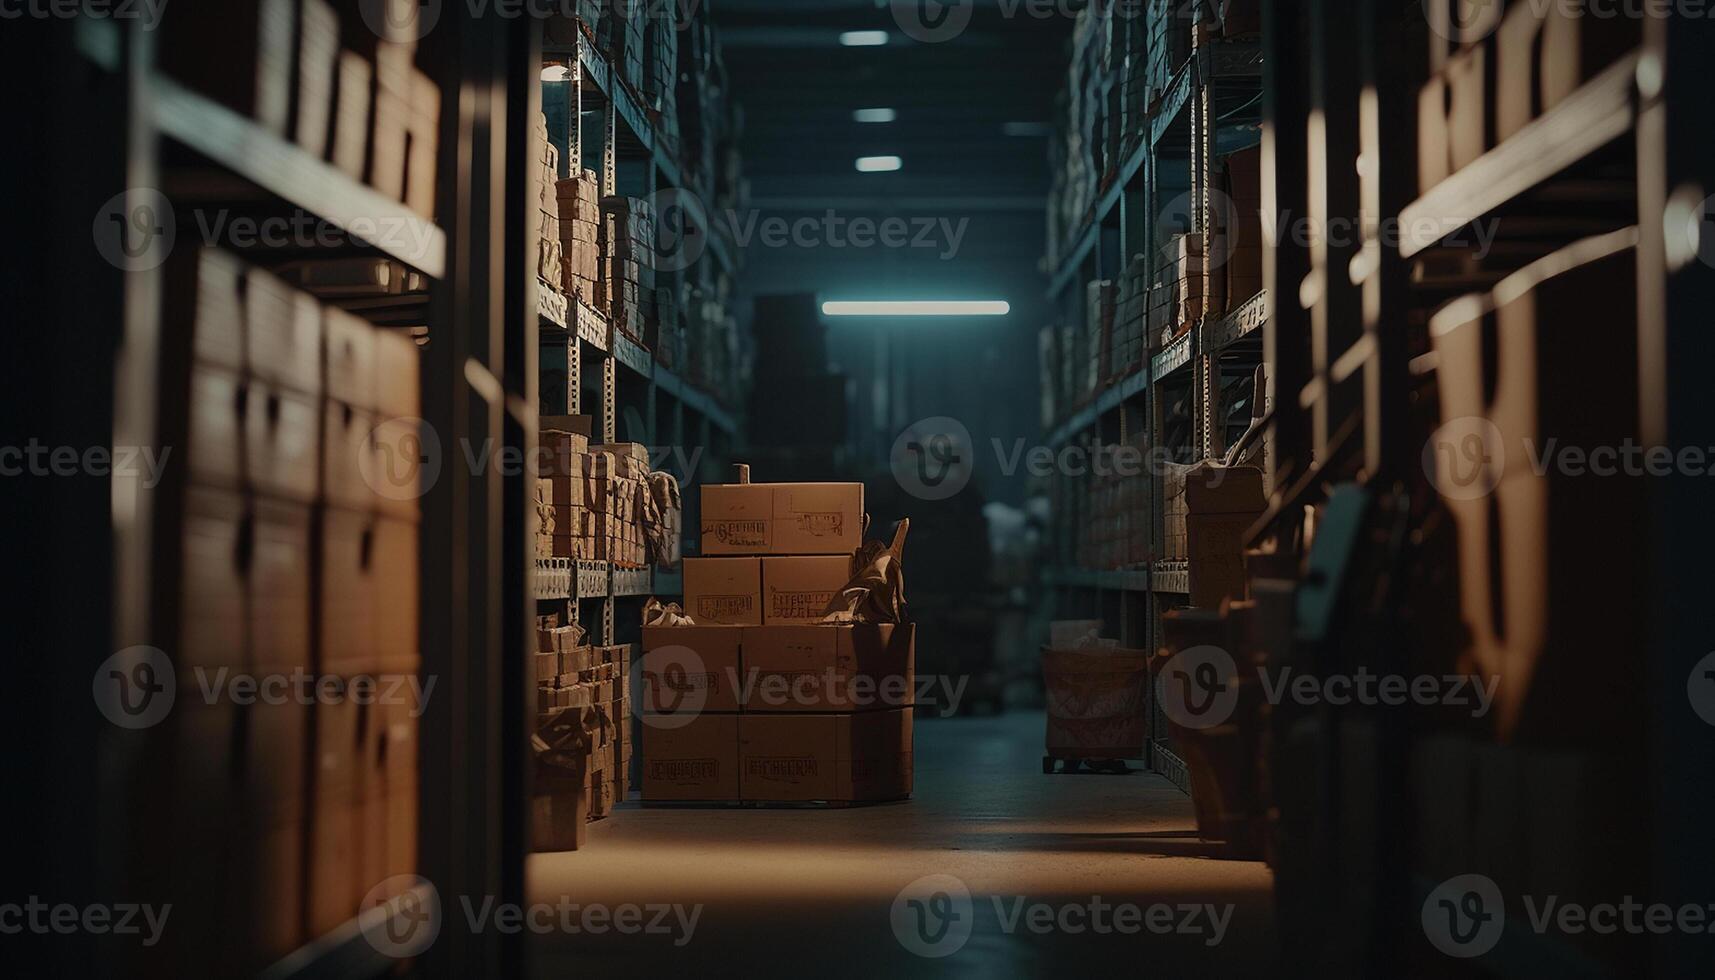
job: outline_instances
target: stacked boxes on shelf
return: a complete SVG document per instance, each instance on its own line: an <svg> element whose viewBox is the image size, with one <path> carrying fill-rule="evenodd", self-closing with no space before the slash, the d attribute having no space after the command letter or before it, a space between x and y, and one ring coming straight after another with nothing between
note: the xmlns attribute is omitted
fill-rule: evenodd
<svg viewBox="0 0 1715 980"><path fill-rule="evenodd" d="M1224 158L1223 190L1231 204L1230 210L1222 216L1221 241L1216 254L1222 262L1221 268L1211 270L1211 277L1216 283L1210 309L1225 312L1245 302L1262 290L1261 163L1261 148L1252 148L1230 154Z"/></svg>
<svg viewBox="0 0 1715 980"><path fill-rule="evenodd" d="M643 445L628 443L596 446L590 454L589 491L589 508L594 520L593 534L598 558L626 568L641 568L647 564L643 519L644 496L650 492L648 484L650 474L648 452Z"/></svg>
<svg viewBox="0 0 1715 980"><path fill-rule="evenodd" d="M646 104L658 115L657 135L671 151L676 151L679 143L678 116L676 103L678 74L680 33L675 8L670 5L661 5L651 9L644 32L643 79L641 89Z"/></svg>
<svg viewBox="0 0 1715 980"><path fill-rule="evenodd" d="M177 586L166 601L164 648L171 651L179 685L187 689L221 673L288 678L296 695L278 699L180 699L163 758L181 792L165 794L159 816L165 879L212 902L185 910L178 941L234 950L233 972L253 972L355 917L366 894L392 876L414 871L417 800L418 544L417 471L404 449L419 439L418 353L408 337L347 315L216 249L174 255L166 269L163 322L170 325L163 364L183 366L162 397L162 427L175 453L165 481L167 567Z"/></svg>
<svg viewBox="0 0 1715 980"><path fill-rule="evenodd" d="M574 175L558 182L556 190L556 205L559 217L560 242L564 265L563 288L569 294L598 309L605 311L605 303L599 300L597 286L601 279L601 257L600 234L602 219L599 196L599 181L595 171L581 170Z"/></svg>
<svg viewBox="0 0 1715 980"><path fill-rule="evenodd" d="M1077 561L1078 567L1093 569L1117 569L1139 565L1150 560L1149 524L1151 479L1146 466L1133 469L1110 466L1101 473L1091 475L1088 491L1088 511L1080 525ZM1138 434L1117 447L1139 461L1147 458L1147 441Z"/></svg>
<svg viewBox="0 0 1715 980"><path fill-rule="evenodd" d="M532 837L535 850L569 850L583 844L583 823L608 816L616 803L624 801L632 752L629 685L632 645L597 646L584 643L584 631L576 625L560 625L557 615L539 619L533 669L537 693L538 733L536 743L537 766L532 811Z"/></svg>
<svg viewBox="0 0 1715 980"><path fill-rule="evenodd" d="M162 13L156 45L156 64L169 77L249 117L277 136L292 139L310 154L327 161L426 218L433 218L441 98L438 86L415 66L419 5L412 0L383 0L373 5L307 0L260 0L254 3L176 5ZM386 36L369 26L359 8L373 6ZM233 43L248 38L254 45L232 57L211 55L211 51L232 54Z"/></svg>
<svg viewBox="0 0 1715 980"><path fill-rule="evenodd" d="M620 568L644 568L650 560L648 529L649 520L676 521L678 516L659 507L648 467L648 449L633 442L607 446L590 446L586 435L545 430L541 438L544 457L535 495L537 506L537 558L571 558L583 561L610 561Z"/></svg>
<svg viewBox="0 0 1715 980"><path fill-rule="evenodd" d="M663 5L624 0L600 3L600 18L596 28L596 35L601 48L608 56L616 72L635 93L641 91L644 84L644 33L646 19L668 11Z"/></svg>
<svg viewBox="0 0 1715 980"><path fill-rule="evenodd" d="M593 521L590 515L588 477L590 470L588 437L578 432L544 429L540 435L542 469L537 479L535 496L538 519L535 555L540 558L565 558L591 560L597 558L593 537Z"/></svg>
<svg viewBox="0 0 1715 980"><path fill-rule="evenodd" d="M912 787L912 698L914 687L914 627L909 623L823 623L822 612L849 581L864 518L861 484L759 484L703 485L701 558L685 558L684 608L694 625L650 625L644 629L643 696L643 793L646 801L851 803L909 797Z"/></svg>
<svg viewBox="0 0 1715 980"><path fill-rule="evenodd" d="M1175 0L1149 0L1146 18L1147 34L1145 45L1147 60L1144 75L1144 85L1149 105L1153 107L1161 100L1190 55L1195 8Z"/></svg>
<svg viewBox="0 0 1715 980"><path fill-rule="evenodd" d="M588 445L588 438L578 433L552 430L542 432L543 470L537 480L536 501L536 557L607 561L624 568L643 568L649 561L644 515L654 510L644 500L651 492L649 462L646 448L638 444Z"/></svg>
<svg viewBox="0 0 1715 980"><path fill-rule="evenodd" d="M531 138L533 156L537 161L537 275L557 290L566 291L563 237L566 233L557 188L557 177L559 162L557 148L550 142L545 114L538 112L533 119Z"/></svg>
<svg viewBox="0 0 1715 980"><path fill-rule="evenodd" d="M651 327L654 323L655 285L653 248L655 240L653 213L648 200L621 197L608 197L601 200L601 232L598 294L602 299L601 306L609 313L614 328L647 346Z"/></svg>
<svg viewBox="0 0 1715 980"><path fill-rule="evenodd" d="M1470 0L1437 0L1425 10L1435 23L1455 26L1429 32L1431 77L1419 93L1418 116L1419 188L1423 194L1573 94L1578 88L1640 45L1642 18L1609 16L1587 0L1548 4L1516 3L1475 3Z"/></svg>
<svg viewBox="0 0 1715 980"><path fill-rule="evenodd" d="M1202 233L1191 232L1172 235L1159 252L1156 268L1156 284L1151 293L1148 329L1152 349L1164 347L1191 329L1204 314L1206 274Z"/></svg>
<svg viewBox="0 0 1715 980"><path fill-rule="evenodd" d="M1104 388L1110 376L1116 296L1115 285L1111 280L1096 280L1086 285L1085 324L1085 348L1087 352L1087 372L1086 389L1093 392Z"/></svg>
<svg viewBox="0 0 1715 980"><path fill-rule="evenodd" d="M1039 371L1041 379L1039 388L1041 422L1044 429L1050 429L1061 416L1061 407L1064 400L1059 384L1059 328L1051 325L1041 329L1038 334Z"/></svg>
<svg viewBox="0 0 1715 980"><path fill-rule="evenodd" d="M1111 368L1114 375L1123 376L1135 371L1143 364L1148 354L1147 327L1153 277L1149 258L1140 254L1130 262L1123 271L1118 287L1114 317Z"/></svg>

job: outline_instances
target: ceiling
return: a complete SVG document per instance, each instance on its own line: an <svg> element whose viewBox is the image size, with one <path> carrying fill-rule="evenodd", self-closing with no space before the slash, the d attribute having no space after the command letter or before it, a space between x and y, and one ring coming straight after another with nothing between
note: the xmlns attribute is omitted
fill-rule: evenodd
<svg viewBox="0 0 1715 980"><path fill-rule="evenodd" d="M1056 93L1064 84L1071 19L1062 12L1045 18L1026 16L1022 2L988 0L975 4L969 26L957 38L941 43L922 43L904 34L890 6L879 0L705 0L719 27L727 63L746 120L745 167L758 203L784 198L887 199L895 207L923 198L932 206L951 196L973 207L1028 207L1040 215L1048 182L1045 126L1027 136L1007 135L1006 123L1047 123ZM853 161L870 155L897 155L905 159L902 172L882 174L857 174ZM838 41L842 31L886 30L890 43L880 47L843 47ZM851 112L865 107L891 107L899 113L893 124L854 123Z"/></svg>

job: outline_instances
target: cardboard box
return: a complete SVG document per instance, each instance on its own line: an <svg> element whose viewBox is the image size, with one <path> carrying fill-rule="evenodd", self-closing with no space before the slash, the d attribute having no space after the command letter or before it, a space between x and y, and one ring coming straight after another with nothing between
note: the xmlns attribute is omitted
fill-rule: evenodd
<svg viewBox="0 0 1715 980"><path fill-rule="evenodd" d="M908 709L854 714L775 715L738 715L739 793L744 801L811 802L815 801L844 802L875 801L909 797L913 781L913 712Z"/></svg>
<svg viewBox="0 0 1715 980"><path fill-rule="evenodd" d="M818 555L854 553L861 543L863 510L863 485L856 483L806 483L798 484L747 484L703 485L702 490L702 549L708 555Z"/></svg>
<svg viewBox="0 0 1715 980"><path fill-rule="evenodd" d="M354 916L363 893L375 883L359 881L360 818L356 783L360 750L359 707L349 698L316 704L312 710L315 735L314 800L311 831L308 900L310 932L316 935L324 935Z"/></svg>
<svg viewBox="0 0 1715 980"><path fill-rule="evenodd" d="M738 764L739 714L703 714L677 728L653 723L645 712L641 742L643 799L650 801L699 801L737 800L741 797Z"/></svg>
<svg viewBox="0 0 1715 980"><path fill-rule="evenodd" d="M685 610L700 623L761 626L762 621L760 560L755 558L685 558L683 564Z"/></svg>
<svg viewBox="0 0 1715 980"><path fill-rule="evenodd" d="M250 486L258 493L311 504L317 496L321 415L316 398L252 380L245 410L245 475Z"/></svg>
<svg viewBox="0 0 1715 980"><path fill-rule="evenodd" d="M852 558L847 555L766 557L762 559L763 605L763 625L813 624L820 621L827 606L838 592L850 581Z"/></svg>
<svg viewBox="0 0 1715 980"><path fill-rule="evenodd" d="M243 670L249 660L248 625L244 612L247 568L243 564L245 530L249 523L247 503L235 493L192 487L187 490L182 531L183 577L179 598L180 614L179 656L175 658L181 686L195 683L192 668Z"/></svg>
<svg viewBox="0 0 1715 980"><path fill-rule="evenodd" d="M1486 47L1478 46L1456 55L1449 63L1446 73L1448 90L1447 113L1446 117L1451 168L1456 171L1474 162L1494 145L1494 121L1490 111L1489 94L1493 85L1493 59Z"/></svg>
<svg viewBox="0 0 1715 980"><path fill-rule="evenodd" d="M641 705L644 712L669 714L675 711L733 712L739 710L737 687L741 678L740 648L742 627L717 626L647 627L643 629L643 641Z"/></svg>
<svg viewBox="0 0 1715 980"><path fill-rule="evenodd" d="M744 629L741 641L743 680L740 690L740 709L747 712L810 712L879 710L913 705L914 701L914 624L853 624L810 626L766 626Z"/></svg>
<svg viewBox="0 0 1715 980"><path fill-rule="evenodd" d="M311 549L312 513L310 507L258 498L252 505L251 565L247 583L253 670L263 673L284 673L311 666Z"/></svg>

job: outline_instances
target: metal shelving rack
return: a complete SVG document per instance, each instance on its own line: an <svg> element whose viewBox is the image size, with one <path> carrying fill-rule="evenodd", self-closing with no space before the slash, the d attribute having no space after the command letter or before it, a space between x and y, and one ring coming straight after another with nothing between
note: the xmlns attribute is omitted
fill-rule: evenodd
<svg viewBox="0 0 1715 980"><path fill-rule="evenodd" d="M1136 141L1114 169L1081 229L1074 233L1049 272L1049 302L1064 322L1084 323L1084 282L1118 278L1128 260L1139 253L1154 256L1161 244L1156 210L1174 195L1169 168L1188 169L1193 194L1202 194L1212 181L1211 160L1257 144L1262 51L1257 41L1216 38L1193 49L1139 132L1125 134ZM1195 376L1236 357L1240 363L1230 368L1248 374L1260 360L1260 327L1270 314L1267 291L1241 299L1229 310L1196 324L1166 347L1152 352L1134 371L1114 379L1050 430L1048 444L1057 450L1084 438L1125 441L1141 430L1152 449L1164 435L1175 393L1198 391L1191 404L1194 432L1219 413L1219 386L1196 386ZM1098 570L1075 568L1073 536L1081 520L1082 478L1060 474L1057 480L1056 564L1045 573L1043 583L1055 591L1060 617L1103 619L1125 647L1150 650L1160 644L1160 613L1186 604L1189 588L1186 562L1157 560L1130 569ZM1189 791L1185 765L1167 744L1165 723L1151 711L1149 765ZM1202 439L1170 448L1181 463L1217 454L1219 446ZM1151 480L1150 541L1162 540L1163 518L1159 481ZM1209 228L1206 203L1198 227Z"/></svg>
<svg viewBox="0 0 1715 980"><path fill-rule="evenodd" d="M1701 368L1708 343L1697 339L1715 291L1715 254L1688 227L1710 228L1702 202L1715 186L1715 114L1702 76L1715 25L1680 11L1642 18L1642 45L1469 164L1420 194L1414 128L1418 90L1429 75L1427 4L1346 5L1330 0L1269 0L1265 5L1266 82L1265 209L1330 223L1367 214L1399 218L1398 244L1369 236L1348 246L1272 247L1265 258L1265 286L1279 298L1261 330L1275 397L1266 439L1272 497L1250 538L1302 563L1306 508L1328 504L1327 487L1363 485L1408 535L1427 534L1437 495L1425 482L1420 455L1440 419L1434 402L1439 366L1427 338L1427 316L1453 295L1484 290L1520 263L1505 246L1544 255L1587 236L1636 229L1637 359L1614 357L1613 384L1637 391L1641 444L1676 447L1707 444L1715 414ZM1496 765L1524 761L1532 748L1467 733L1414 728L1406 714L1327 709L1298 717L1293 742L1276 726L1278 757L1322 759L1275 776L1278 783L1314 773L1329 780L1283 815L1277 872L1283 935L1298 938L1287 950L1310 972L1395 974L1423 941L1416 920L1433 878L1420 864L1453 836L1501 835L1492 813L1459 827L1433 826L1412 811L1423 761L1470 746ZM1604 751L1625 757L1603 794L1635 805L1636 821L1657 836L1644 849L1654 890L1689 901L1711 874L1709 851L1696 843L1715 793L1701 776L1715 760L1708 729L1684 708L1687 683L1714 627L1708 606L1673 598L1712 543L1709 521L1691 517L1697 477L1681 474L1648 482L1648 514L1614 516L1648 525L1648 532L1596 546L1635 563L1642 577L1612 582L1617 594L1647 596L1652 616L1638 617L1639 645L1626 668L1648 676L1647 714L1636 710L1634 694L1614 695L1616 722ZM1535 976L1551 964L1562 976L1622 976L1564 937L1517 930L1510 919L1499 944L1478 963L1488 975ZM1387 631L1392 610L1345 610L1337 621L1354 642L1338 654L1376 670L1400 670L1410 644ZM1462 251L1451 236L1479 220L1495 222L1497 244L1478 271L1433 280L1415 263ZM1708 946L1685 934L1641 941L1635 952L1664 975L1708 972ZM1585 356L1601 359L1601 324L1557 323L1556 342L1591 345ZM1362 159L1357 183L1335 170ZM1600 847L1573 835L1568 848ZM1297 915L1313 895L1316 912ZM1581 748L1553 747L1574 758Z"/></svg>
<svg viewBox="0 0 1715 980"><path fill-rule="evenodd" d="M88 302L41 299L42 347L19 391L46 404L67 406L60 363L69 357L82 377L75 445L160 446L156 379L164 362L160 269L119 270L103 265L75 233L98 208L83 199L125 188L161 188L172 202L312 216L347 233L328 254L393 258L428 279L430 298L419 314L431 333L420 368L424 421L446 446L489 440L499 449L527 453L535 443L535 307L526 266L528 162L511 147L523 146L538 92L539 39L530 20L484 17L450 6L419 47L419 61L444 93L465 93L441 102L436 221L429 221L245 117L155 72L153 36L139 21L87 17L22 30L34 56L7 60L25 70L44 70L59 80L43 111L60 117L33 152L45 169L39 185L72 188L66 212L88 210L77 222L55 221L36 241L75 240L83 247L50 259L55 277L90 293ZM422 671L457 696L431 700L420 719L418 870L442 895L487 894L503 902L523 902L528 789L525 651L531 620L525 516L530 494L524 480L492 468L472 470L450 451L440 477L422 496L420 588ZM76 585L50 576L52 591L82 594L82 622L98 623L31 696L62 718L67 750L40 784L44 797L66 799L58 831L39 840L52 879L80 894L125 894L137 829L127 824L161 788L117 776L139 745L100 730L87 712L67 711L103 657L156 636L156 541L163 525L153 490L91 479L92 494L60 495L65 516L89 528ZM356 918L292 952L265 973L270 977L375 977L399 968L367 941ZM518 974L525 967L521 940L451 930L414 961L418 975ZM76 954L92 974L117 968L124 954L94 945ZM67 135L66 118L97 126L119 139L92 143ZM67 343L87 327L92 310L102 309L98 344ZM264 265L273 254L244 254Z"/></svg>
<svg viewBox="0 0 1715 980"><path fill-rule="evenodd" d="M541 363L556 383L544 383L544 415L592 415L592 443L639 442L658 451L699 447L698 472L677 474L684 485L716 470L740 436L740 419L730 408L667 367L590 305L538 281L537 290L542 308L540 341ZM651 197L672 190L697 192L687 184L671 143L661 135L650 112L578 22L575 42L544 45L543 62L564 67L569 74L562 103L550 115L550 138L559 149L562 179L578 168L597 172L602 196ZM681 577L660 570L612 568L606 561L577 561L572 575L562 570L567 560L538 559L534 593L545 609L561 607L603 645L632 641L634 629L616 624L620 600L679 594ZM666 274L690 276L709 287L718 274L736 274L736 249L720 222L708 222L706 251L682 273L657 272L659 285ZM548 392L564 392L564 402L547 403Z"/></svg>

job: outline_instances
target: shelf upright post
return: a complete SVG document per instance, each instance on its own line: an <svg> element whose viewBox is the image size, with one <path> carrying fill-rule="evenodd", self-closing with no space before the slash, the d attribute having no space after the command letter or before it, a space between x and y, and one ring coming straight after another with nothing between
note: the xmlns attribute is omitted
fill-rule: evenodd
<svg viewBox="0 0 1715 980"><path fill-rule="evenodd" d="M1309 332L1308 318L1300 299L1302 285L1310 271L1306 249L1273 245L1287 241L1277 224L1305 212L1308 181L1307 163L1309 150L1305 120L1309 113L1307 80L1302 52L1307 41L1304 19L1306 0L1265 0L1263 10L1262 107L1261 167L1264 252L1263 277L1272 311L1262 327L1265 362L1273 366L1265 381L1267 397L1276 417L1266 436L1266 485L1277 495L1294 484L1311 461L1308 416L1299 405L1298 392L1310 379L1310 367L1302 340Z"/></svg>
<svg viewBox="0 0 1715 980"><path fill-rule="evenodd" d="M580 31L573 49L570 67L570 80L568 134L568 145L561 164L568 171L562 176L575 177L583 170L583 160L581 130L583 107L583 49L586 42Z"/></svg>

